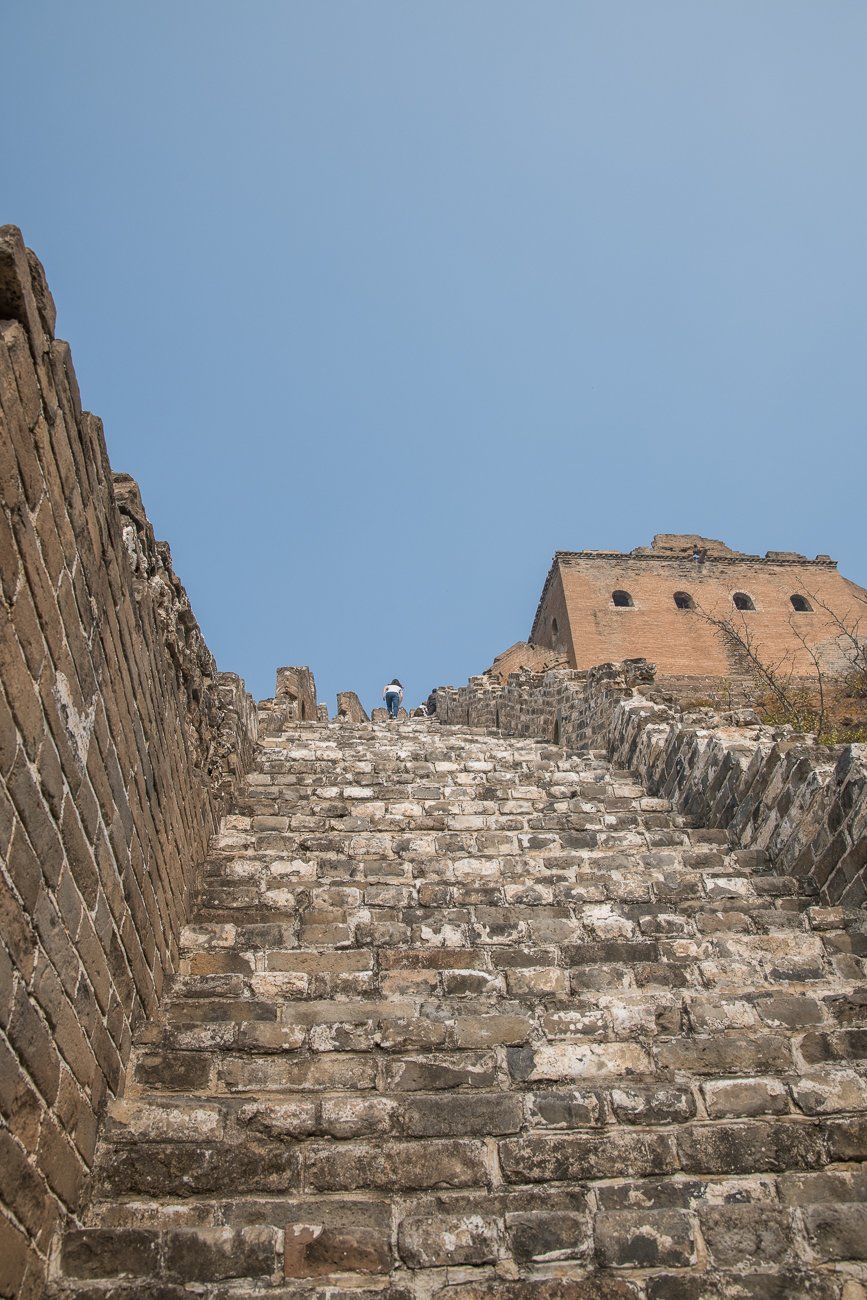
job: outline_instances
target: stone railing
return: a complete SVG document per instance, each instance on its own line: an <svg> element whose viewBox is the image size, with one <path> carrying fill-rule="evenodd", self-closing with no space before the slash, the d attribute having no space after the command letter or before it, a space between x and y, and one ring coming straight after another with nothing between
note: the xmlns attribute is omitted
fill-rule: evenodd
<svg viewBox="0 0 867 1300"><path fill-rule="evenodd" d="M708 709L692 713L681 712L655 686L655 666L639 658L582 671L552 670L543 674L512 673L504 687L490 677L473 677L465 687L437 690L437 715L441 724L500 729L508 734L537 737L574 750L604 750L615 764L634 773L651 794L671 799L675 808L708 827L726 829L738 847L766 851L777 872L799 878L806 893L818 894L826 904L860 907L867 901L867 745L819 746L811 736L794 734L790 727L766 727L749 708L721 714Z"/></svg>
<svg viewBox="0 0 867 1300"><path fill-rule="evenodd" d="M167 975L175 969L180 933L211 834L250 761L257 732L256 712L239 676L217 672L165 544L155 540L133 479L111 473L100 420L82 410L68 345L54 338L54 308L41 266L12 225L0 228L0 667L0 1112L0 1291L5 1295L39 1295L53 1229L75 1220L87 1193L98 1119L106 1098L121 1091L135 1024L155 1009Z"/></svg>
<svg viewBox="0 0 867 1300"><path fill-rule="evenodd" d="M513 735L539 737L572 749L605 748L613 707L637 688L653 681L656 668L641 658L617 664L603 664L589 670L554 669L538 674L519 672L510 674L504 686L489 675L470 678L468 686L439 688L436 693L437 715L441 723L500 730Z"/></svg>

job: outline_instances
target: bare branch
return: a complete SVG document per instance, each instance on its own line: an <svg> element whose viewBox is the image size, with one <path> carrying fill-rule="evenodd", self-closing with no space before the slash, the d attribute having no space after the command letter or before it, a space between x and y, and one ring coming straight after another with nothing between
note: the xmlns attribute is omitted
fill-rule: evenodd
<svg viewBox="0 0 867 1300"><path fill-rule="evenodd" d="M844 650L854 671L867 674L867 637L860 633L862 620L867 617L867 610L854 619L850 608L841 616L819 596L808 588L803 588L812 602L826 612L839 630L840 634L849 644L848 652ZM856 595L855 598L863 605L867 606L865 598Z"/></svg>

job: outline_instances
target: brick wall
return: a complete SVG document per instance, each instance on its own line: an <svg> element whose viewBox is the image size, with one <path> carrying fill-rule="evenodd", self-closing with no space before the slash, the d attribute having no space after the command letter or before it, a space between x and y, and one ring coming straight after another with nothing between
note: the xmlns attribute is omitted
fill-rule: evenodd
<svg viewBox="0 0 867 1300"><path fill-rule="evenodd" d="M100 421L82 410L68 345L54 338L54 309L41 266L13 226L0 227L0 581L2 585L0 664L0 1220L0 1296L37 1296L41 1291L47 1251L55 1230L78 1211L86 1198L99 1114L107 1097L120 1091L135 1022L155 1009L166 974L173 969L195 875L226 799L251 760L257 716L238 676L217 672L164 543L156 543L133 480L111 474Z"/></svg>
<svg viewBox="0 0 867 1300"><path fill-rule="evenodd" d="M673 677L704 675L716 677L742 674L745 665L700 611L722 618L733 617L757 643L764 661L775 664L788 654L797 674L812 675L812 663L798 636L819 649L821 660L834 672L847 667L837 639L841 631L819 600L841 616L864 614L866 592L837 573L836 563L824 555L812 560L791 553L769 552L766 557L743 555L709 539L694 538L686 549L673 544L681 539L658 536L653 545L625 554L614 552L557 552L545 584L529 641L535 645L568 650L570 665L581 670L604 661L620 661L643 654L657 664L660 672ZM812 612L796 612L791 602L792 595L814 596ZM755 608L735 614L733 594L747 594ZM678 609L675 592L688 596L697 608ZM618 607L612 599L615 592L626 592L632 604Z"/></svg>

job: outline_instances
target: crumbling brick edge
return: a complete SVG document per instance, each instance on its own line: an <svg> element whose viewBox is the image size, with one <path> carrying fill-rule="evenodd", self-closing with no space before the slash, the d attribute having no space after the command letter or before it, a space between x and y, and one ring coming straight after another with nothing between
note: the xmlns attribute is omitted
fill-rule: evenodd
<svg viewBox="0 0 867 1300"><path fill-rule="evenodd" d="M794 733L791 727L764 727L750 709L719 714L710 709L680 712L654 688L655 666L640 658L581 670L555 669L542 674L512 673L503 687L492 677L475 677L463 688L441 687L437 692L437 713L440 723L498 729L519 736L537 737L575 750L604 750L613 763L634 773L651 795L672 799L674 808L706 827L726 829L739 848L765 851L778 874L796 877L804 893L816 895L829 906L863 907L867 898L867 744L818 746L812 736Z"/></svg>

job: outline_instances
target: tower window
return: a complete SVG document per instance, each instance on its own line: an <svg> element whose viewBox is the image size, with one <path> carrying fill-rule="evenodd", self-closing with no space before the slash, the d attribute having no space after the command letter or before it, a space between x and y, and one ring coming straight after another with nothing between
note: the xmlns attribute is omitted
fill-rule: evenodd
<svg viewBox="0 0 867 1300"><path fill-rule="evenodd" d="M555 637L558 635L558 626L556 618L552 618L552 630Z"/></svg>
<svg viewBox="0 0 867 1300"><path fill-rule="evenodd" d="M612 600L615 607L634 607L634 600L628 592L621 590L615 590L612 595Z"/></svg>
<svg viewBox="0 0 867 1300"><path fill-rule="evenodd" d="M690 594L682 591L678 591L674 593L674 601L677 608L683 610L695 610L695 604L693 599Z"/></svg>
<svg viewBox="0 0 867 1300"><path fill-rule="evenodd" d="M797 594L793 594L790 598L792 606L796 612L813 612L812 606L804 596Z"/></svg>
<svg viewBox="0 0 867 1300"><path fill-rule="evenodd" d="M755 610L755 606L753 600L748 594L741 592L736 592L733 596L733 602L736 609L743 611L748 611Z"/></svg>

